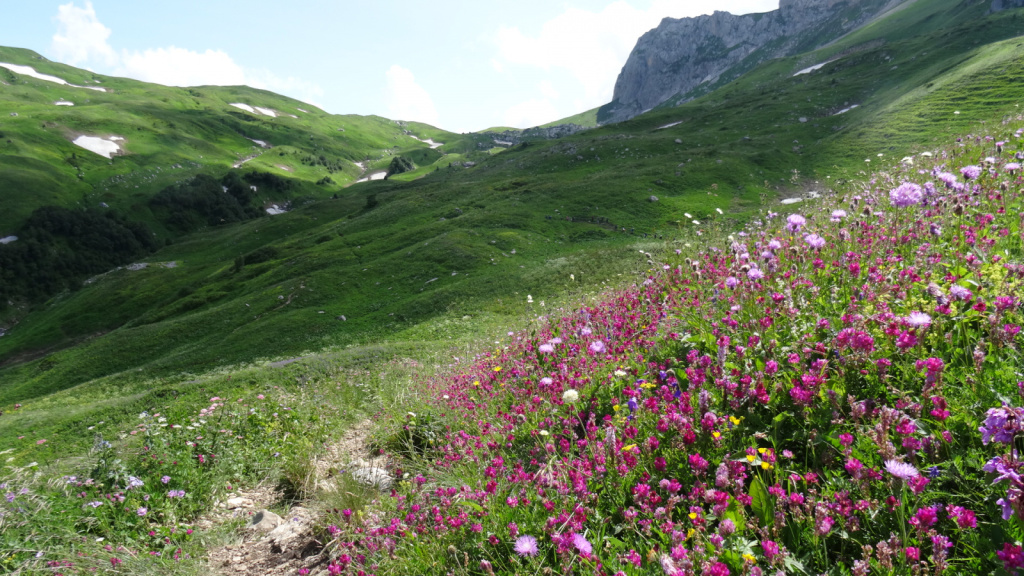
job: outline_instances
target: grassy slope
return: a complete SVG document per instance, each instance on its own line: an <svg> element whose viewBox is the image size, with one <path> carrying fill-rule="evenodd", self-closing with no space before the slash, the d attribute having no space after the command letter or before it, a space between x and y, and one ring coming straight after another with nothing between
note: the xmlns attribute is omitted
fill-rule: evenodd
<svg viewBox="0 0 1024 576"><path fill-rule="evenodd" d="M404 132L408 131L424 139L457 144L462 137L424 124L400 124L378 116L330 115L308 104L262 90L245 87L214 87L176 88L99 75L51 62L27 50L0 47L0 61L31 66L41 73L57 76L73 84L105 87L108 93L59 85L0 69L2 107L18 115L0 117L0 183L7 192L11 208L0 215L0 233L10 233L32 210L41 205L92 206L102 202L142 220L152 220L144 201L163 187L199 172L219 175L244 158L260 156L246 165L303 182L302 195L325 199L360 177L362 171L353 162L368 161L368 167L386 166L392 155L429 148ZM71 144L76 135L123 136L128 154L109 160ZM331 174L324 166L308 166L303 159L322 156L343 168ZM277 117L249 113L229 104L240 103L277 110ZM276 148L263 149L248 139L264 140ZM329 176L333 184L313 187L312 183ZM60 99L74 102L76 106L55 106Z"/></svg>
<svg viewBox="0 0 1024 576"><path fill-rule="evenodd" d="M682 215L685 211L706 222L725 212L724 224L749 217L781 192L816 184L793 176L793 169L808 178L851 177L879 149L902 155L934 137L1000 110L1021 93L1014 80L1021 53L1015 41L975 48L974 22L951 32L937 31L852 54L813 74L790 78L798 59L773 62L710 97L555 142L539 142L509 150L469 170L443 168L414 182L372 182L347 188L338 199L310 205L283 216L202 232L151 257L152 262L178 261L179 267L114 272L73 294L62 295L26 319L0 341L0 357L8 362L0 371L0 403L23 401L99 378L90 388L140 389L140 374L180 381L192 373L225 365L391 338L412 341L433 335L436 327L458 325L463 316L481 313L498 323L523 312L525 293L542 299L562 291L569 273L588 285L599 285L625 264L636 265L634 238L594 224L566 222L565 216L600 216L638 233L660 230L674 239L687 238ZM986 40L1018 34L1018 12L1006 12L986 20ZM232 273L233 258L272 245L277 255ZM328 117L332 131L362 122L372 126L387 125L373 118ZM28 362L34 352L92 337L79 345ZM228 89L204 88L226 102L239 96ZM421 137L439 140L447 135L410 125ZM961 115L935 109L941 102L957 102ZM474 139L450 135L454 146L470 147ZM853 102L862 107L837 117L831 115ZM913 127L913 133L893 132L893 125ZM683 124L663 130L654 129L679 120ZM899 76L881 65L900 65ZM379 204L367 210L370 194Z"/></svg>

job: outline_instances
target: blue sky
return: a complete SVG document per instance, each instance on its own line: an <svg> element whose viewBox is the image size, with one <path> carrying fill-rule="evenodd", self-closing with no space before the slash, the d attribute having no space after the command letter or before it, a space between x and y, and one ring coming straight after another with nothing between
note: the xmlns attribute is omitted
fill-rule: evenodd
<svg viewBox="0 0 1024 576"><path fill-rule="evenodd" d="M154 2L150 0L0 0L5 25L0 30L0 45L32 49L53 60L104 73L172 85L247 84L301 99L332 113L376 114L396 119L423 121L458 133L505 125L523 128L563 118L610 101L616 77L638 37L665 17L693 16L719 9L737 13L770 11L778 7L778 0L483 0L374 0L357 2L318 0L265 1L181 0Z"/></svg>

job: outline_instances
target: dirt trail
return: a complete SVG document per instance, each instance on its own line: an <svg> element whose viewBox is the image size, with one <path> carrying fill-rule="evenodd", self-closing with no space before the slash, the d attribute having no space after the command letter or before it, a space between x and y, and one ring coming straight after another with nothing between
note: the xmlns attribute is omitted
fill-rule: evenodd
<svg viewBox="0 0 1024 576"><path fill-rule="evenodd" d="M206 527L244 517L248 519L246 527L240 530L236 543L210 550L209 561L211 573L223 576L252 575L283 576L297 574L299 569L306 567L311 569L310 575L326 574L327 558L320 558L324 543L316 539L313 530L317 512L298 504L292 506L285 515L279 516L267 510L268 507L280 507L283 495L272 489L266 488L245 492L239 492L237 496L219 504L215 512L197 525ZM380 489L390 485L390 477L385 470L385 457L371 457L369 452L370 436L374 426L368 418L350 427L313 462L314 477L309 488L312 494L339 491L339 482L354 479L362 484L375 485Z"/></svg>

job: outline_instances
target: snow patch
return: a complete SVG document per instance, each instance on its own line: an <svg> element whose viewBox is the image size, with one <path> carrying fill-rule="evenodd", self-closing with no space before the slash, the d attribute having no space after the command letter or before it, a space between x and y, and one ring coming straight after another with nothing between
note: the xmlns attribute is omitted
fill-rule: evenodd
<svg viewBox="0 0 1024 576"><path fill-rule="evenodd" d="M439 147L444 145L444 143L438 143L429 138L424 140L410 134L409 136L414 139L428 144L431 149L435 149Z"/></svg>
<svg viewBox="0 0 1024 576"><path fill-rule="evenodd" d="M13 242L18 240L18 236L9 236L1 238L0 239L0 244L4 244L5 245Z"/></svg>
<svg viewBox="0 0 1024 576"><path fill-rule="evenodd" d="M829 60L824 62L817 64L801 70L793 74L793 77L801 75L810 73L818 70L834 60Z"/></svg>
<svg viewBox="0 0 1024 576"><path fill-rule="evenodd" d="M788 198L783 200L782 199L781 204L786 205L796 204L797 203L802 202L803 198Z"/></svg>
<svg viewBox="0 0 1024 576"><path fill-rule="evenodd" d="M678 125L682 123L682 121L678 121L672 123L661 126L655 129L656 130L660 130L670 128Z"/></svg>
<svg viewBox="0 0 1024 576"><path fill-rule="evenodd" d="M297 108L298 111L301 112L305 113L309 113L308 111L301 108Z"/></svg>
<svg viewBox="0 0 1024 576"><path fill-rule="evenodd" d="M257 111L265 115L272 117L276 117L277 115L275 111L274 110L260 107L256 106L258 107L255 107Z"/></svg>
<svg viewBox="0 0 1024 576"><path fill-rule="evenodd" d="M282 214L287 213L287 210L281 208L275 204L265 210L270 215L278 215Z"/></svg>
<svg viewBox="0 0 1024 576"><path fill-rule="evenodd" d="M252 106L242 103L230 103L230 106L232 106L254 114L256 113Z"/></svg>
<svg viewBox="0 0 1024 576"><path fill-rule="evenodd" d="M77 88L83 88L103 92L108 90L99 87L81 86L71 84L59 77L43 74L38 72L32 67L0 62L0 66L16 73L27 76L46 81Z"/></svg>
<svg viewBox="0 0 1024 576"><path fill-rule="evenodd" d="M255 143L261 147L262 148L270 148L273 147L266 142L261 140L248 138L247 139Z"/></svg>
<svg viewBox="0 0 1024 576"><path fill-rule="evenodd" d="M494 140L494 143L498 145L505 146L513 146L513 143L508 141Z"/></svg>
<svg viewBox="0 0 1024 576"><path fill-rule="evenodd" d="M833 114L833 116L840 115L848 112L860 106L859 104L856 104L849 107L843 109Z"/></svg>
<svg viewBox="0 0 1024 576"><path fill-rule="evenodd" d="M361 170L365 170L365 166L364 162L352 162Z"/></svg>
<svg viewBox="0 0 1024 576"><path fill-rule="evenodd" d="M383 180L387 174L386 172L378 172L373 174L372 174L367 177L357 180L357 184L358 183L369 181Z"/></svg>
<svg viewBox="0 0 1024 576"><path fill-rule="evenodd" d="M54 105L61 106L75 106L74 102L73 102L61 100L59 101L54 102Z"/></svg>
<svg viewBox="0 0 1024 576"><path fill-rule="evenodd" d="M121 147L114 139L122 140L122 138L116 137L103 138L83 135L76 138L72 143L104 157L111 159L113 155L121 152Z"/></svg>

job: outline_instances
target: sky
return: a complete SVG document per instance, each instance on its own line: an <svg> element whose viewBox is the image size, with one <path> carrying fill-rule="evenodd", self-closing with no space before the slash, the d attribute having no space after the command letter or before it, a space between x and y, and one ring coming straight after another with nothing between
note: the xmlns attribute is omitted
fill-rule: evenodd
<svg viewBox="0 0 1024 576"><path fill-rule="evenodd" d="M775 10L779 0L364 0L228 1L224 0L0 0L5 25L0 28L0 45L32 49L49 59L100 73L177 86L244 84L290 96L337 114L375 114L393 119L420 121L454 132L476 131L497 126L524 128L551 122L611 102L616 78L638 38L666 17L680 18L723 10L739 14Z"/></svg>

